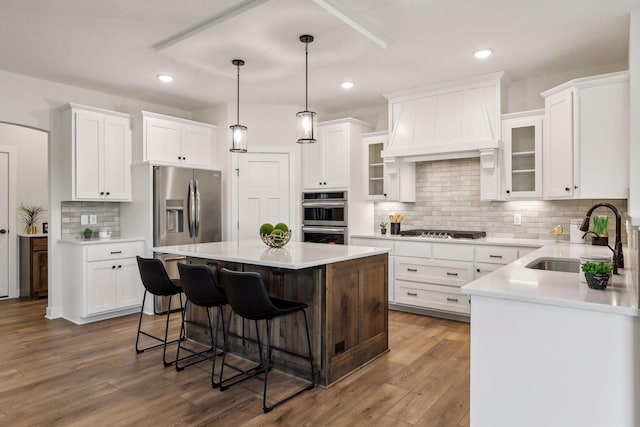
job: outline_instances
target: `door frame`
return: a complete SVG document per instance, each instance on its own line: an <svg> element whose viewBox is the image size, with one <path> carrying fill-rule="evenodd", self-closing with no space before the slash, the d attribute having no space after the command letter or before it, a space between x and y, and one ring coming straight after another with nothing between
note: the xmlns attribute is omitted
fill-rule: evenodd
<svg viewBox="0 0 640 427"><path fill-rule="evenodd" d="M295 208L295 200L297 200L294 195L295 188L291 179L293 175L292 172L292 153L288 152L252 152L248 153L242 153L232 156L232 167L230 171L231 183L231 193L229 223L229 240L236 242L239 238L238 222L239 216L239 205L240 201L239 194L239 177L238 173L239 167L239 156L254 155L270 156L271 155L286 155L288 159L289 177L289 209L290 227L295 225L296 221ZM294 232L294 240L297 240ZM256 232L256 238L258 237Z"/></svg>
<svg viewBox="0 0 640 427"><path fill-rule="evenodd" d="M9 258L8 262L9 278L9 286L7 299L16 298L19 296L19 286L17 273L18 269L18 259L17 255L18 251L18 234L16 226L16 202L17 168L17 149L11 146L0 146L0 152L7 152L9 156L9 188L8 203L9 251Z"/></svg>

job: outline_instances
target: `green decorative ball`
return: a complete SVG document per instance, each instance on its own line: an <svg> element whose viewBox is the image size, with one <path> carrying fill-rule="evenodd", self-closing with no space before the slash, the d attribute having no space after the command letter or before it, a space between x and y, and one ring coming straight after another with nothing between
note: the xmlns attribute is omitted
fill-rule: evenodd
<svg viewBox="0 0 640 427"><path fill-rule="evenodd" d="M278 223L273 227L276 229L283 230L281 231L285 232L289 230L288 226L284 223Z"/></svg>
<svg viewBox="0 0 640 427"><path fill-rule="evenodd" d="M272 224L268 223L265 223L260 226L260 231L259 229L260 235L269 235L274 231L274 227Z"/></svg>

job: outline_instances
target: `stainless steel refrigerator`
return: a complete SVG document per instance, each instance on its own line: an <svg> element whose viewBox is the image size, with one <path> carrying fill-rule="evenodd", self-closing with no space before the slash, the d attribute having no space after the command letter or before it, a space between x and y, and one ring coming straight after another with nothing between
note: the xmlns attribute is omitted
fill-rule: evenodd
<svg viewBox="0 0 640 427"><path fill-rule="evenodd" d="M164 166L153 166L154 246L162 246L221 241L221 171L216 171ZM186 257L181 257L166 255L160 257L163 261L170 277L177 277L177 262L184 262ZM156 297L154 309L156 313L166 312L169 298Z"/></svg>

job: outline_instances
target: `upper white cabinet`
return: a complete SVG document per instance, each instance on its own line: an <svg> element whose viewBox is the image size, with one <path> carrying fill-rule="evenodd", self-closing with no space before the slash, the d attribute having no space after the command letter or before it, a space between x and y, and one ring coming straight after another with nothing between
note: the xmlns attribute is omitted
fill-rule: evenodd
<svg viewBox="0 0 640 427"><path fill-rule="evenodd" d="M134 155L134 162L148 162L156 164L175 165L210 168L215 166L215 126L204 123L146 112L133 115Z"/></svg>
<svg viewBox="0 0 640 427"><path fill-rule="evenodd" d="M402 162L397 159L382 159L381 155L388 143L388 133L384 131L364 134L362 138L364 146L364 186L366 194L368 200L411 202L415 202L415 163Z"/></svg>
<svg viewBox="0 0 640 427"><path fill-rule="evenodd" d="M502 133L504 149L503 153L504 177L504 191L506 199L525 198L540 198L542 194L542 138L544 110L538 110L527 112L502 115Z"/></svg>
<svg viewBox="0 0 640 427"><path fill-rule="evenodd" d="M628 167L629 139L629 72L620 72L573 80L542 93L545 98L545 111L543 147L543 194L545 198L626 198L628 193L629 177Z"/></svg>
<svg viewBox="0 0 640 427"><path fill-rule="evenodd" d="M131 201L131 135L129 115L75 104L71 104L63 113L64 154L63 158L64 199L75 201Z"/></svg>
<svg viewBox="0 0 640 427"><path fill-rule="evenodd" d="M302 170L304 190L345 189L353 188L360 189L361 185L355 183L355 180L361 180L360 175L354 176L354 183L350 180L352 172L361 171L362 153L361 132L368 130L369 125L359 120L349 118L318 123L318 139L316 143L302 145Z"/></svg>
<svg viewBox="0 0 640 427"><path fill-rule="evenodd" d="M425 88L384 95L389 101L389 125L390 133L388 147L382 157L415 157L415 161L460 157L461 153L474 152L477 157L479 149L499 149L500 132L501 80L503 72L477 78L443 83Z"/></svg>

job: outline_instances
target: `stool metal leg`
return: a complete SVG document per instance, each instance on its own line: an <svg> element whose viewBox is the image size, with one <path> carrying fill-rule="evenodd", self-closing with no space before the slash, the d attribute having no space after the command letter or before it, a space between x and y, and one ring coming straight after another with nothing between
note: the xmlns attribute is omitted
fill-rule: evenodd
<svg viewBox="0 0 640 427"><path fill-rule="evenodd" d="M136 349L136 353L141 353L147 350L163 347L163 363L165 367L175 363L175 360L169 361L166 360L166 346L180 340L176 340L168 341L168 332L171 310L170 311L172 296L170 296L169 303L169 309L166 314L165 329L164 337L162 338L141 330L143 312L147 294L145 289L140 313L135 347ZM140 334L160 342L158 344L149 346L144 348L140 348ZM182 305L182 299L180 299L181 307Z"/></svg>
<svg viewBox="0 0 640 427"><path fill-rule="evenodd" d="M212 351L215 353L213 333L209 308L206 308L209 333L212 346L207 349L201 351L197 351L182 345L183 342L186 341L186 324L187 322L186 317L187 307L193 303L187 299L183 312L180 334L176 359L176 370L181 371L188 367L209 359L212 357L207 354ZM197 357L198 359L181 366L178 362L193 358ZM180 358L180 352L182 349L190 354Z"/></svg>

